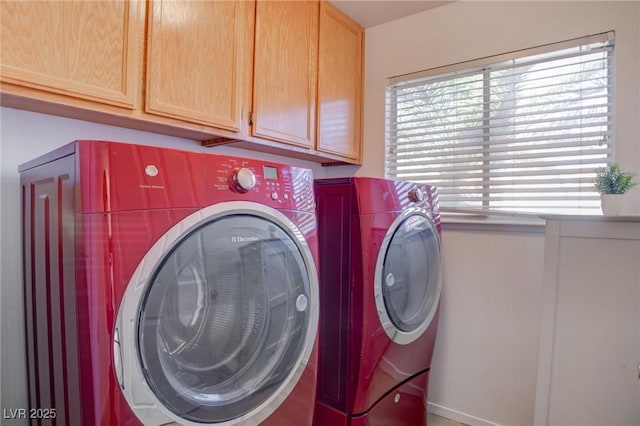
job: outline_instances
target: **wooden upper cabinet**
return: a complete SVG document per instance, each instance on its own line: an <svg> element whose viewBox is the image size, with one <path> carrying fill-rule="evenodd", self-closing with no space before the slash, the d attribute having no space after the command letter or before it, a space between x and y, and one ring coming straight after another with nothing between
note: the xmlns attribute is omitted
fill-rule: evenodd
<svg viewBox="0 0 640 426"><path fill-rule="evenodd" d="M144 26L144 2L136 1L4 1L0 1L1 77L3 92L21 95L20 89L31 89L133 109L137 99Z"/></svg>
<svg viewBox="0 0 640 426"><path fill-rule="evenodd" d="M150 2L148 30L146 101L145 112L240 132L242 126L242 116L245 92L248 100L249 91L245 86L245 71L251 72L250 63L245 63L250 59L253 25L253 3L244 1L157 1Z"/></svg>
<svg viewBox="0 0 640 426"><path fill-rule="evenodd" d="M359 163L361 159L362 120L363 50L363 28L331 3L323 1L320 8L319 37L318 93L318 125L317 150L346 157Z"/></svg>
<svg viewBox="0 0 640 426"><path fill-rule="evenodd" d="M254 57L253 118L252 135L258 137L311 148L315 148L315 110L316 102L318 22L319 6L318 1L268 1L258 0L256 6L255 51Z"/></svg>
<svg viewBox="0 0 640 426"><path fill-rule="evenodd" d="M83 119L201 140L204 145L231 144L245 148L332 163L360 163L362 131L363 28L327 1L220 0L198 1L156 0L62 1L0 0L0 105Z"/></svg>

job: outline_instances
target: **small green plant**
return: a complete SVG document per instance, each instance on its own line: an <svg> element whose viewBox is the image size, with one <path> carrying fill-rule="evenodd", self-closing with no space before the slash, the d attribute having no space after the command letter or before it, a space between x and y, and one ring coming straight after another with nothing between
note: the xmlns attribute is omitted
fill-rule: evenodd
<svg viewBox="0 0 640 426"><path fill-rule="evenodd" d="M600 194L623 194L639 184L634 179L635 174L622 171L617 163L612 163L607 166L596 169L596 173L595 186Z"/></svg>

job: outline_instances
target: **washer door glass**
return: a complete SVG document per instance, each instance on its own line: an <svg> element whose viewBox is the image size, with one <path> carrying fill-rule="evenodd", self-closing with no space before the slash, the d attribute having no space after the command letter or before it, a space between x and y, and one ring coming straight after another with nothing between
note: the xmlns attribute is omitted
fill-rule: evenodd
<svg viewBox="0 0 640 426"><path fill-rule="evenodd" d="M404 218L393 228L385 239L386 245L381 271L380 281L386 314L395 329L392 334L398 330L408 336L408 340L415 340L426 328L435 314L441 289L441 262L440 245L437 230L430 219L422 214L413 214Z"/></svg>
<svg viewBox="0 0 640 426"><path fill-rule="evenodd" d="M304 349L306 335L309 324L309 279L304 260L297 245L290 235L278 225L264 218L245 214L235 214L221 217L201 225L182 238L164 258L151 278L151 283L142 301L138 324L138 345L143 373L152 391L166 407L180 417L194 422L209 423L222 422L238 418L259 406L269 399L293 370Z"/></svg>

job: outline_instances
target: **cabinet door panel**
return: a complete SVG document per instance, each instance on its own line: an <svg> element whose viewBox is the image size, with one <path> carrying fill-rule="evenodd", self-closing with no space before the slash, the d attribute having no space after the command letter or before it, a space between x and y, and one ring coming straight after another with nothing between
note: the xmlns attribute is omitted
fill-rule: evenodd
<svg viewBox="0 0 640 426"><path fill-rule="evenodd" d="M610 216L601 218L546 218L544 273L540 343L534 418L533 424L553 426L576 425L593 425L621 426L638 425L640 418L640 262L640 222L619 216Z"/></svg>
<svg viewBox="0 0 640 426"><path fill-rule="evenodd" d="M619 426L640 424L640 384L638 366L640 360L638 333L640 326L640 269L637 265L640 258L640 240L593 239L564 237L560 240L559 255L556 323L553 347L548 425L602 425Z"/></svg>
<svg viewBox="0 0 640 426"><path fill-rule="evenodd" d="M77 2L73 1L1 1L0 5L1 17L2 63L1 78L4 83L130 108L135 106L137 92L144 25L144 3L136 1Z"/></svg>
<svg viewBox="0 0 640 426"><path fill-rule="evenodd" d="M147 112L207 125L238 131L241 127L244 55L248 38L244 12L250 7L250 2L218 1L153 1L150 12L147 59Z"/></svg>
<svg viewBox="0 0 640 426"><path fill-rule="evenodd" d="M331 4L323 2L321 6L320 17L318 89L318 133L317 150L340 155L360 161L361 141L362 70L363 29Z"/></svg>
<svg viewBox="0 0 640 426"><path fill-rule="evenodd" d="M314 1L258 1L256 11L253 117L253 136L299 145L313 147L315 138L315 116L317 63L318 3Z"/></svg>

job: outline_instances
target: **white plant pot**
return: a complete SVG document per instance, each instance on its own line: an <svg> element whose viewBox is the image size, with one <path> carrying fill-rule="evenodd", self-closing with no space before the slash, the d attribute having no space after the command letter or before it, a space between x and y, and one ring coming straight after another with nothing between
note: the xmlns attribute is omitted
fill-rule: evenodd
<svg viewBox="0 0 640 426"><path fill-rule="evenodd" d="M601 208L604 215L609 216L614 216L619 215L622 209L624 194L601 194Z"/></svg>

